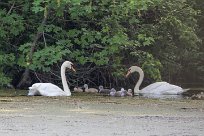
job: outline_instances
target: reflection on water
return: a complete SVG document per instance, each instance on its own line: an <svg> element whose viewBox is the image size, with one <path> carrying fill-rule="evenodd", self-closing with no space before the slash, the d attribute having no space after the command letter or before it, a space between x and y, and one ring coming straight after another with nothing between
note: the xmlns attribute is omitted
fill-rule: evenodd
<svg viewBox="0 0 204 136"><path fill-rule="evenodd" d="M181 99L185 97L182 95L166 95L152 94L141 94L140 96L147 98L151 98L164 99Z"/></svg>
<svg viewBox="0 0 204 136"><path fill-rule="evenodd" d="M204 90L202 87L201 89L197 89L197 90L192 89L180 95L169 95L153 94L139 94L138 96L146 98L151 98L155 99L153 98L160 99L197 99L204 100Z"/></svg>
<svg viewBox="0 0 204 136"><path fill-rule="evenodd" d="M10 96L8 97L21 96L27 96L28 91L27 90L23 90L11 89L3 89L5 90L1 89L0 90L0 97L5 97Z"/></svg>

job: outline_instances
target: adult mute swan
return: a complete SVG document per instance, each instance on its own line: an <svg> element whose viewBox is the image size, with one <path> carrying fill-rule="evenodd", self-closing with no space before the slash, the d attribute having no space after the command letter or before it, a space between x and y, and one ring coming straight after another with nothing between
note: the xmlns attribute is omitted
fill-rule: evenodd
<svg viewBox="0 0 204 136"><path fill-rule="evenodd" d="M61 76L64 92L62 89L55 85L51 83L37 83L33 84L30 88L29 86L29 91L28 96L38 95L47 96L71 96L71 93L66 80L65 72L66 68L68 68L74 71L75 73L75 69L73 67L73 63L69 61L65 61L61 66Z"/></svg>
<svg viewBox="0 0 204 136"><path fill-rule="evenodd" d="M131 66L128 71L126 75L127 78L131 73L136 72L140 73L139 74L139 79L134 88L134 94L147 94L164 95L176 95L181 94L186 91L189 89L182 89L181 87L167 83L168 82L156 82L152 84L149 85L141 90L139 90L139 88L142 82L144 77L144 73L142 69L140 67L136 66Z"/></svg>

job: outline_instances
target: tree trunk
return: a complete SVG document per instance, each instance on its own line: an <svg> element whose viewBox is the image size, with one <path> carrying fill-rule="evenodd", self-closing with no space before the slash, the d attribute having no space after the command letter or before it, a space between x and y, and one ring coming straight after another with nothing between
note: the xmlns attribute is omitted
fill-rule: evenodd
<svg viewBox="0 0 204 136"><path fill-rule="evenodd" d="M32 43L29 55L29 64L33 63L32 62L33 55L38 41L41 36L42 36L43 32L40 31L39 30L34 38L33 43ZM21 88L21 87L26 85L28 82L30 78L30 71L28 67L27 67L22 75L22 77L20 81L17 86L17 88ZM40 26L44 26L46 24L47 18L47 14L45 14Z"/></svg>

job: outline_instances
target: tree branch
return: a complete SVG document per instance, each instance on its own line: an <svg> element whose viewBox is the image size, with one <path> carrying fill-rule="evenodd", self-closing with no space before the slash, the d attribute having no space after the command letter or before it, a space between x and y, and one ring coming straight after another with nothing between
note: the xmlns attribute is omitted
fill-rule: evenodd
<svg viewBox="0 0 204 136"><path fill-rule="evenodd" d="M8 15L9 15L14 7L15 3L16 2L14 2L11 7L7 14Z"/></svg>
<svg viewBox="0 0 204 136"><path fill-rule="evenodd" d="M29 55L29 64L32 64L33 55L36 47L37 45L37 43L40 37L42 36L43 32L42 32L39 30L38 30L36 35L33 40L33 43L32 43ZM17 88L19 88L26 84L29 78L30 72L29 68L27 67L23 74L21 79L17 86ZM46 26L47 16L48 12L46 12L47 14L45 15L44 16L44 17L40 25L41 26L43 27L45 24Z"/></svg>

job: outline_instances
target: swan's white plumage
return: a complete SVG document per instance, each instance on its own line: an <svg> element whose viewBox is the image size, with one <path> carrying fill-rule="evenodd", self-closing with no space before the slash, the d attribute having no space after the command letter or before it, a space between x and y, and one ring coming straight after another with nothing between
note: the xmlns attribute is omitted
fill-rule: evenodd
<svg viewBox="0 0 204 136"><path fill-rule="evenodd" d="M166 82L158 82L151 84L144 88L140 90L139 89L140 86L142 82L144 77L144 73L142 69L139 67L135 66L131 66L129 69L129 70L126 76L127 76L131 73L136 72L138 72L140 76L138 81L136 85L135 84L134 93L137 94L148 94L165 95L176 95L181 94L186 91L188 90L186 89L182 89L181 87L171 84L170 84Z"/></svg>
<svg viewBox="0 0 204 136"><path fill-rule="evenodd" d="M32 85L29 89L28 95L31 96L37 95L48 96L71 96L71 93L66 80L65 73L66 68L73 69L71 70L75 71L73 67L71 66L73 65L70 61L66 61L62 64L61 69L61 75L63 87L64 90L63 90L57 86L51 83L36 83Z"/></svg>
<svg viewBox="0 0 204 136"><path fill-rule="evenodd" d="M170 84L166 82L158 82L151 84L141 90L142 93L146 93L157 94L171 94L169 95L179 94L183 93L185 90L178 86Z"/></svg>
<svg viewBox="0 0 204 136"><path fill-rule="evenodd" d="M50 96L70 96L71 94L72 93L67 93L57 86L51 83L37 83L33 84L30 88L29 86L29 94L27 95L32 95L33 92L34 94L35 95ZM31 91L30 93L30 90L35 90L35 92Z"/></svg>

